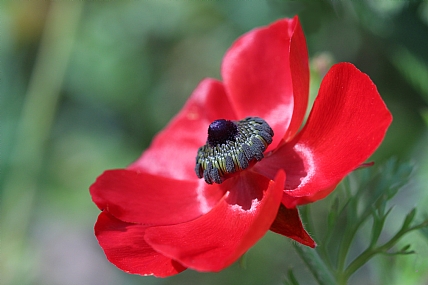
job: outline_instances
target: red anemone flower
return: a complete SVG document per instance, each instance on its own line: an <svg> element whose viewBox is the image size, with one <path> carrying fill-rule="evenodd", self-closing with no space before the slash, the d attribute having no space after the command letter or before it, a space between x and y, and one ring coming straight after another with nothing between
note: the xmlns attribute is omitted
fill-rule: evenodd
<svg viewBox="0 0 428 285"><path fill-rule="evenodd" d="M364 162L380 144L392 118L370 78L347 62L334 65L322 80L318 96L304 127L299 131L307 108L309 88L309 71L306 41L298 18L277 20L267 27L254 29L238 39L226 53L221 69L223 82L206 78L197 87L181 111L154 139L151 145L138 160L125 169L106 170L90 188L92 199L101 211L95 226L95 234L109 261L128 273L164 277L176 274L188 268L200 271L219 271L232 264L264 235L269 229L311 247L316 244L303 228L296 206L321 199L328 195L345 176ZM226 138L207 139L207 128L214 125L226 125ZM237 145L223 148L219 144L240 135L247 139L247 146ZM218 152L199 149L206 144L218 148ZM199 157L199 153L212 155L208 160ZM257 126L248 131L243 130L255 122ZM260 127L259 118L269 125ZM225 149L234 155L224 155ZM250 122L241 122L248 117Z"/></svg>

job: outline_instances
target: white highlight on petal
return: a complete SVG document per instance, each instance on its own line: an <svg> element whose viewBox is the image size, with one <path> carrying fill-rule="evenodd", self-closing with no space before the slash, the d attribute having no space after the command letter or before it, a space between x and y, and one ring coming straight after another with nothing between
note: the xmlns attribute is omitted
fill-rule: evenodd
<svg viewBox="0 0 428 285"><path fill-rule="evenodd" d="M298 188L300 188L304 186L307 182L311 180L315 173L316 169L316 165L314 161L313 156L312 150L308 147L302 144L297 144L294 146L294 150L302 157L304 157L305 167L305 169L307 173L305 177L303 177ZM297 189L295 189L291 191L295 191Z"/></svg>
<svg viewBox="0 0 428 285"><path fill-rule="evenodd" d="M239 214L244 212L247 213L255 213L257 208L261 202L259 199L255 198L253 199L251 199L251 204L250 208L246 209L243 208L242 205L238 204L239 203L231 204L230 202L230 209L234 212L239 215ZM230 191L228 191L223 198L227 200L230 195L231 195ZM239 188L242 190L240 194L247 193L244 188Z"/></svg>
<svg viewBox="0 0 428 285"><path fill-rule="evenodd" d="M204 214L210 211L211 209L210 205L208 203L207 199L206 199L204 190L206 186L206 184L204 180L203 179L199 179L198 181L198 185L196 191L197 195L197 199L199 202L199 208L200 212Z"/></svg>

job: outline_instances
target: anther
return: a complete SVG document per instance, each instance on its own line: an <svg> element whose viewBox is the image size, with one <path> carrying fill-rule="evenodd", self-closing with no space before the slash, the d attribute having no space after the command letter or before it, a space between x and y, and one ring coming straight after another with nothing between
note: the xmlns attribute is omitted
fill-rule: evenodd
<svg viewBox="0 0 428 285"><path fill-rule="evenodd" d="M256 161L260 161L264 157L263 153L272 141L273 131L267 123L262 119L258 117L248 117L239 121L233 121L221 119L211 123L208 129L208 136L206 145L199 148L196 159L195 171L198 178L203 178L209 184L215 183L220 184L231 174L246 169Z"/></svg>

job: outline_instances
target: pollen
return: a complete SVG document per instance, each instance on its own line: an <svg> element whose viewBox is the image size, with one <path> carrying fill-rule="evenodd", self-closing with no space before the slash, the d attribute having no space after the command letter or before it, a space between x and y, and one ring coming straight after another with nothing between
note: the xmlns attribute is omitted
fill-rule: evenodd
<svg viewBox="0 0 428 285"><path fill-rule="evenodd" d="M244 170L254 163L263 159L265 150L267 149L268 145L272 143L273 131L269 125L262 119L258 117L248 117L239 121L232 121L223 119L217 120L211 123L208 129L208 134L207 143L203 146L199 148L197 153L195 171L198 178L204 178L205 182L209 184L215 183L220 184L228 177L232 174Z"/></svg>

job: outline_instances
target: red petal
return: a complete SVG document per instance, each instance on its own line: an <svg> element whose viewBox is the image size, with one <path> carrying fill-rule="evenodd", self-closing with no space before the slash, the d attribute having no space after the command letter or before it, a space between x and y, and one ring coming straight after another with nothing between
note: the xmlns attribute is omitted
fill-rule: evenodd
<svg viewBox="0 0 428 285"><path fill-rule="evenodd" d="M277 216L275 220L271 226L270 230L274 232L288 237L298 242L313 248L317 245L315 242L306 231L303 227L297 208L288 209L283 205L281 203Z"/></svg>
<svg viewBox="0 0 428 285"><path fill-rule="evenodd" d="M186 180L191 180L196 179L196 175L194 171L196 154L199 147L205 144L207 137L207 130L210 123L215 120L221 118L236 120L236 117L225 94L225 91L222 83L212 79L205 79L200 83L177 116L156 136L150 146L137 161L132 164L129 168L177 179Z"/></svg>
<svg viewBox="0 0 428 285"><path fill-rule="evenodd" d="M309 67L307 46L304 34L301 26L296 15L297 23L291 39L290 54L290 66L293 88L294 108L291 122L283 139L287 141L293 137L301 127L307 109L309 94Z"/></svg>
<svg viewBox="0 0 428 285"><path fill-rule="evenodd" d="M304 36L297 17L293 19L286 19L280 20L266 27L255 29L239 38L228 51L223 59L222 74L227 92L238 117L243 118L247 116L259 116L266 120L276 133L270 149L274 148L287 131L287 127L291 127L286 137L292 136L300 126L305 112L307 102L309 81L307 51ZM295 118L291 119L294 113ZM294 90L295 80L296 85Z"/></svg>
<svg viewBox="0 0 428 285"><path fill-rule="evenodd" d="M350 63L341 63L333 66L323 79L317 98L306 125L293 141L282 146L274 153L255 165L257 171L269 177L274 176L279 167L287 172L287 178L283 203L289 208L321 199L328 195L347 174L358 167L362 163L374 152L384 138L386 131L392 120L392 117L379 94L376 87L367 75L363 73Z"/></svg>
<svg viewBox="0 0 428 285"><path fill-rule="evenodd" d="M213 210L201 217L190 222L171 226L152 227L146 231L146 241L157 251L178 261L186 266L199 271L219 271L233 263L266 233L276 216L282 195L282 186L286 177L282 171L277 175L275 182L250 171L246 171L241 174L229 179L223 183L232 190Z"/></svg>
<svg viewBox="0 0 428 285"><path fill-rule="evenodd" d="M159 277L165 277L174 275L187 269L176 261L166 257L153 250L153 248L145 242L144 237L146 229L144 226L121 222L103 211L99 216L95 226L95 234L109 261L125 272L143 275L153 275Z"/></svg>
<svg viewBox="0 0 428 285"><path fill-rule="evenodd" d="M90 192L93 200L101 210L105 210L117 218L123 221L148 225L167 225L184 222L194 219L211 210L223 196L224 192L218 185L208 185L202 180L196 179L192 181L180 181L125 169L105 171L90 188Z"/></svg>

